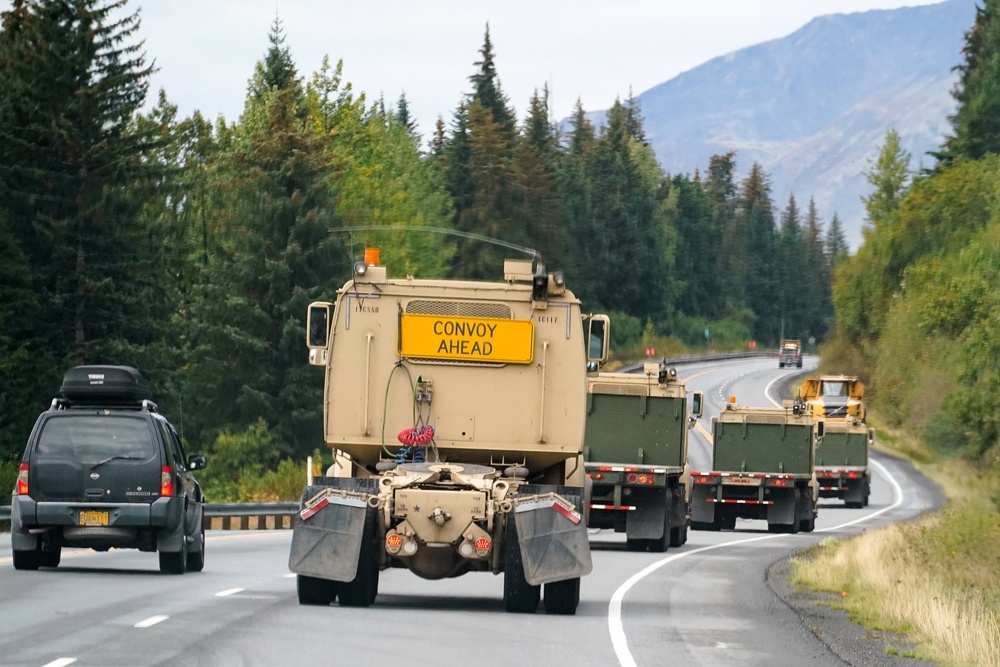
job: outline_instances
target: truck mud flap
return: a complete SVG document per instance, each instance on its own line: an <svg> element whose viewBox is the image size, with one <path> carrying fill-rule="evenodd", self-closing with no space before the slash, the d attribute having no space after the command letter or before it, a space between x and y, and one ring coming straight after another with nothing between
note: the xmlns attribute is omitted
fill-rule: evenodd
<svg viewBox="0 0 1000 667"><path fill-rule="evenodd" d="M356 577L364 530L366 513L373 510L361 497L329 494L310 507L308 501L324 491L323 486L306 488L300 513L300 520L296 522L293 532L289 560L289 569L296 574L349 583Z"/></svg>
<svg viewBox="0 0 1000 667"><path fill-rule="evenodd" d="M526 581L533 586L580 577L592 572L592 562L586 525L580 512L571 510L555 497L517 503L514 515ZM580 501L578 496L570 500Z"/></svg>

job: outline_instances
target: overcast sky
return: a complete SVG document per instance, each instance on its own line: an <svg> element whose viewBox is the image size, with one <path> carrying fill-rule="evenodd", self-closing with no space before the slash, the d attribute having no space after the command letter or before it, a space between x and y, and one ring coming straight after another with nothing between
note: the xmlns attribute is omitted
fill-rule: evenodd
<svg viewBox="0 0 1000 667"><path fill-rule="evenodd" d="M392 106L404 90L421 134L428 138L439 115L448 122L469 85L489 22L497 69L504 91L522 120L531 94L547 83L551 92L551 111L556 120L569 116L578 97L588 112L608 108L616 99L638 94L716 56L790 34L816 16L935 3L940 0L466 0L462 2L430 0L131 0L129 7L140 7L146 52L159 69L153 79L151 100L161 86L184 117L197 109L212 120L219 114L234 122L242 111L249 76L268 48L268 33L277 14L299 73L308 78L328 54L332 64L343 59L345 80L374 100L380 95ZM0 0L0 8L9 9L11 0Z"/></svg>

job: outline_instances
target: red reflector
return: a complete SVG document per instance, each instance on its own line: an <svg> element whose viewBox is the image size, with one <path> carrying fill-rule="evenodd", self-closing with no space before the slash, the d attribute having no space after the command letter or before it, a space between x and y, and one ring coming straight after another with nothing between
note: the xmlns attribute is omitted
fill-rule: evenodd
<svg viewBox="0 0 1000 667"><path fill-rule="evenodd" d="M174 487L172 474L170 466L161 466L161 478L160 497L172 497L174 494Z"/></svg>
<svg viewBox="0 0 1000 667"><path fill-rule="evenodd" d="M628 481L631 483L636 483L638 479L638 476L634 474L630 474L629 476L628 474Z"/></svg>
<svg viewBox="0 0 1000 667"><path fill-rule="evenodd" d="M477 551L485 551L489 549L491 543L489 538L480 538L475 541L475 547Z"/></svg>
<svg viewBox="0 0 1000 667"><path fill-rule="evenodd" d="M848 475L849 478L853 479L857 479L859 476L857 472L851 471Z"/></svg>
<svg viewBox="0 0 1000 667"><path fill-rule="evenodd" d="M603 475L600 473L596 473L593 477L594 479L598 479L598 480L602 479Z"/></svg>
<svg viewBox="0 0 1000 667"><path fill-rule="evenodd" d="M389 534L386 538L386 543L387 547L398 548L402 546L403 541L401 536L397 534Z"/></svg>
<svg viewBox="0 0 1000 667"><path fill-rule="evenodd" d="M17 480L16 491L17 495L28 495L28 477L29 463L22 463L20 466Z"/></svg>

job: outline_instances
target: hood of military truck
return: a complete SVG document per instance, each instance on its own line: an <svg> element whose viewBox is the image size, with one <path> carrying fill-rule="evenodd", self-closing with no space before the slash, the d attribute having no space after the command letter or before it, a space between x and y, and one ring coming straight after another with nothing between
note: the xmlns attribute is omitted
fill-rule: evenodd
<svg viewBox="0 0 1000 667"><path fill-rule="evenodd" d="M29 495L37 502L84 502L151 503L159 497L161 470L160 450L150 420L139 414L120 414L100 409L69 411L51 416L41 424L29 451Z"/></svg>

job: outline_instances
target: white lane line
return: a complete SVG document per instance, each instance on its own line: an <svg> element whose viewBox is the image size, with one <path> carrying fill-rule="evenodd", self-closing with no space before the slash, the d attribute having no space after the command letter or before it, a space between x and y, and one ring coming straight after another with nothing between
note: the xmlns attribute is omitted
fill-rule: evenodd
<svg viewBox="0 0 1000 667"><path fill-rule="evenodd" d="M241 592L245 590L244 588L232 588L216 593L215 596L220 597L224 597L232 595Z"/></svg>
<svg viewBox="0 0 1000 667"><path fill-rule="evenodd" d="M135 628L148 628L166 620L170 617L166 615L156 615L139 622L134 625Z"/></svg>
<svg viewBox="0 0 1000 667"><path fill-rule="evenodd" d="M41 667L65 667L73 663L78 659L75 658L63 657L64 658L59 658L44 665Z"/></svg>
<svg viewBox="0 0 1000 667"><path fill-rule="evenodd" d="M638 667L629 650L621 616L622 601L629 590L641 580L663 566L690 555L734 545L739 545L781 537L785 535L774 534L706 546L665 558L650 565L627 580L616 590L609 604L608 624L615 653L622 667ZM870 462L879 469L893 487L895 500L890 506L854 520L831 527L814 531L815 532L831 532L869 520L901 505L903 501L903 492L901 486L884 466L874 460Z"/></svg>
<svg viewBox="0 0 1000 667"><path fill-rule="evenodd" d="M298 576L294 573L290 573L292 574L288 574L284 575L284 578L294 578Z"/></svg>

